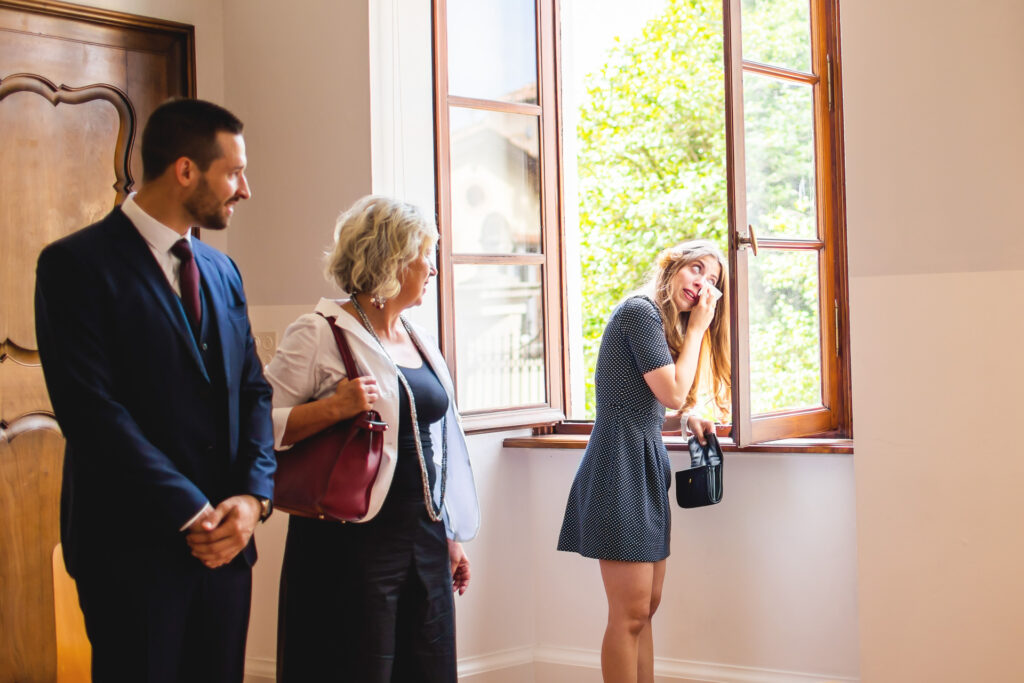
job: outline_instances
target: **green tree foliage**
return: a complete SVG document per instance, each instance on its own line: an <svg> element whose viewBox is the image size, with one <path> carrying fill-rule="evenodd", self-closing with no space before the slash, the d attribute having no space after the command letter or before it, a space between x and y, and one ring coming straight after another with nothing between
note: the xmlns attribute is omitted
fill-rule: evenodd
<svg viewBox="0 0 1024 683"><path fill-rule="evenodd" d="M694 237L711 238L725 250L727 243L723 36L720 0L667 0L663 12L645 26L640 37L613 45L601 70L589 76L578 125L584 352L587 377L587 412L594 416L593 376L601 335L612 308L647 279L653 259L661 249ZM817 292L817 265L792 254L772 254L753 269L751 290L753 398L758 412L819 402ZM765 232L804 236L814 233L813 133L808 90L747 78L746 82L749 218ZM808 68L806 3L795 0L743 0L744 41L759 60L797 68Z"/></svg>
<svg viewBox="0 0 1024 683"><path fill-rule="evenodd" d="M816 255L812 252L762 252L752 263L750 274L750 329L751 405L754 413L764 413L787 408L820 405L820 381L818 299L818 287Z"/></svg>

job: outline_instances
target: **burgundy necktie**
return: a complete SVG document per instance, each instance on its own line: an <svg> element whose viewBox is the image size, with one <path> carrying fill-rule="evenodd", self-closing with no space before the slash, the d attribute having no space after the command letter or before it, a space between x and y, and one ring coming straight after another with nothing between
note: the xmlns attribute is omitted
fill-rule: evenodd
<svg viewBox="0 0 1024 683"><path fill-rule="evenodd" d="M172 246L171 251L180 261L179 278L182 304L194 327L194 331L198 333L201 317L201 308L199 282L199 274L192 251L187 240L183 238Z"/></svg>

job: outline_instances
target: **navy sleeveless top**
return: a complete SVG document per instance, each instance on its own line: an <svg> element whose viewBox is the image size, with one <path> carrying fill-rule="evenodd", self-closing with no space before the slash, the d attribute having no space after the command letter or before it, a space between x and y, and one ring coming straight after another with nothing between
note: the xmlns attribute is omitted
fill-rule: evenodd
<svg viewBox="0 0 1024 683"><path fill-rule="evenodd" d="M422 449L427 468L430 488L433 490L437 475L432 463L433 449L430 433L430 426L443 418L449 406L448 397L440 381L425 359L419 369L399 366L412 390L416 406ZM398 437L398 456L395 471L389 493L422 501L422 478L415 440L409 403L404 385L399 381L400 415Z"/></svg>

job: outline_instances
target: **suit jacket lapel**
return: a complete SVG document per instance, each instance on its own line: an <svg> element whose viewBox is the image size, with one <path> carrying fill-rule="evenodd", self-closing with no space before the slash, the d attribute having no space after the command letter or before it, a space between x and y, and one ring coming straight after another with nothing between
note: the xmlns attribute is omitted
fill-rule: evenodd
<svg viewBox="0 0 1024 683"><path fill-rule="evenodd" d="M227 313L230 297L217 267L204 250L205 246L193 241L196 263L199 269L202 286L207 290L210 307L204 307L203 315L207 325L216 325L220 341L220 350L223 363L225 380L230 384L229 372L232 365L229 356L230 350L237 346L234 342L238 334L230 322Z"/></svg>
<svg viewBox="0 0 1024 683"><path fill-rule="evenodd" d="M112 214L115 239L114 244L126 266L137 274L141 282L150 290L158 306L164 313L184 344L188 347L197 367L208 382L210 381L180 300L171 287L164 272L153 257L148 245L131 222L117 207Z"/></svg>

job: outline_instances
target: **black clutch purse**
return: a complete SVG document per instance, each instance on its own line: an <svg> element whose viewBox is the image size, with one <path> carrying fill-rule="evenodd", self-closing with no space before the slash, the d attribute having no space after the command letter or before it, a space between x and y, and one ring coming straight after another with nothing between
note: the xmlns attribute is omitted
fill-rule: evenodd
<svg viewBox="0 0 1024 683"><path fill-rule="evenodd" d="M677 503L684 508L692 508L716 504L721 500L723 493L723 453L715 434L706 434L706 446L701 446L696 437L691 437L688 442L691 459L691 468L675 472L676 496Z"/></svg>

